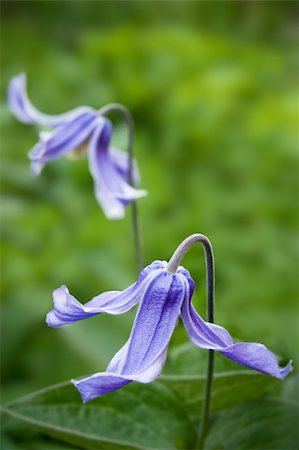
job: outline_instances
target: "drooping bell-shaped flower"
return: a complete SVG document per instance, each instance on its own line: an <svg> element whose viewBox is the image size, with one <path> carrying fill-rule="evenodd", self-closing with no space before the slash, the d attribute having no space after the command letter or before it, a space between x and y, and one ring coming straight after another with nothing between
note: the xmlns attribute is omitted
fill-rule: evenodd
<svg viewBox="0 0 299 450"><path fill-rule="evenodd" d="M64 285L53 293L54 308L47 316L47 324L52 327L58 327L102 313L119 314L126 312L139 301L139 307L131 333L127 342L115 355L108 366L105 372L101 372L79 380L72 380L85 402L118 389L133 381L144 383L151 382L159 376L166 358L168 345L179 318L181 318L191 340L199 347L216 351L240 364L257 371L282 379L291 371L291 362L285 368L280 368L276 356L262 344L256 343L233 343L233 339L227 330L220 326L203 320L195 310L191 302L194 289L194 282L189 273L184 267L178 266L175 272L169 269L169 264L165 261L155 261L141 272L137 281L124 291L110 291L97 296L87 303L83 305L71 295Z"/></svg>
<svg viewBox="0 0 299 450"><path fill-rule="evenodd" d="M96 197L106 216L110 219L121 219L124 215L126 206L136 199L146 195L146 191L137 189L129 185L129 159L127 154L111 146L111 140L112 128L109 120L92 108L85 106L80 107L59 115L46 115L37 110L32 104L28 98L26 90L26 78L23 73L11 79L8 90L8 106L17 119L26 124L35 124L48 127L47 131L40 131L38 142L29 153L33 175L39 175L46 164L59 158L64 155L77 149L84 145L87 146L87 154L91 173L94 179ZM135 186L140 181L136 162L133 160L132 175L132 180Z"/></svg>

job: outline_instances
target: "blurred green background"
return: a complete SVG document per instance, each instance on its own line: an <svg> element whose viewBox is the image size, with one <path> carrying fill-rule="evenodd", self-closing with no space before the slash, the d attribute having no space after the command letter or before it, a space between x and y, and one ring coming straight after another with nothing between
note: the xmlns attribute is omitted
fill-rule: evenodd
<svg viewBox="0 0 299 450"><path fill-rule="evenodd" d="M119 317L96 317L62 329L50 329L44 323L45 314L52 308L51 292L63 283L82 303L104 290L124 289L136 279L129 210L124 221L112 222L105 218L93 195L93 183L85 160L74 161L64 158L49 164L39 178L31 177L27 152L37 142L37 129L17 122L7 109L6 88L11 77L21 72L27 73L29 96L37 107L47 113L59 113L85 103L96 108L115 101L125 104L132 112L136 127L135 148L144 187L150 194L138 202L146 265L155 259L168 259L181 240L191 233L202 232L212 240L216 261L216 320L238 339L263 342L279 355L283 363L292 358L296 362L298 330L297 298L298 292L297 228L298 200L298 131L297 40L295 30L296 2L290 2L20 2L2 2L2 63L1 96L2 135L1 144L2 210L2 400L8 400L54 383L104 369L114 353L127 339L135 311ZM204 315L205 267L201 249L194 247L183 262L191 272L197 284L195 304ZM118 117L111 116L115 126L114 141L121 149L126 147L126 131ZM179 325L171 345L187 341L184 329Z"/></svg>

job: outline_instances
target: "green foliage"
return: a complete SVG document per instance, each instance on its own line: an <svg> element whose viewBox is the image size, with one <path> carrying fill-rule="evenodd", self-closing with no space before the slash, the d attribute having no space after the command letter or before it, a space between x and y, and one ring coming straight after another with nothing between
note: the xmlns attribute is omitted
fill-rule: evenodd
<svg viewBox="0 0 299 450"><path fill-rule="evenodd" d="M136 279L130 234L130 213L123 222L107 222L97 205L86 161L61 159L48 166L39 178L31 177L26 153L36 142L37 128L19 124L8 112L5 98L8 80L23 70L28 76L30 97L42 111L55 114L85 103L98 108L107 102L118 101L127 105L134 116L136 128L136 150L144 187L150 195L138 202L144 241L145 262L167 258L186 235L196 232L206 233L213 243L216 260L216 321L228 328L237 339L262 342L279 354L282 362L292 358L297 375L297 297L298 287L296 257L297 219L297 120L298 116L296 75L297 47L294 35L294 2L231 2L176 2L172 3L97 2L87 5L83 2L3 2L1 102L2 270L2 322L3 402L55 383L104 369L111 357L126 342L135 311L121 317L97 317L61 330L47 329L43 319L52 306L51 291L64 282L83 303L104 290L125 288ZM105 426L105 436L115 442L125 438L128 448L182 448L192 442L194 429L190 422L199 411L207 353L189 345L178 346L188 339L180 324L170 345L175 349L170 355L161 381L149 386L133 385L90 404L82 405L74 388L67 386L62 389L60 401L53 389L7 405L10 416L17 414L40 424L27 431L17 420L5 418L3 450L88 448L92 446L67 435L68 443L62 443L52 437L66 438L49 431L62 417L63 407L76 409L74 416L62 418L73 422L71 430L96 427L97 445L101 446L98 427ZM216 374L213 397L214 421L207 442L207 448L295 448L290 441L292 420L287 404L261 400L256 404L246 402L267 395L267 389L293 400L299 395L295 376L281 384L261 375L244 373L239 366L219 355L216 359ZM198 249L193 248L183 261L196 281L195 305L203 313L204 295L204 260ZM126 133L117 117L112 116L115 127L114 141L123 149ZM123 415L124 425L113 430L107 418L118 418L122 407L129 414ZM91 411L104 420L88 424L83 420ZM146 416L152 421L157 440L153 439ZM159 422L166 420L165 427L159 431ZM46 398L54 402L49 410ZM244 433L235 431L244 424ZM227 438L223 443L221 429Z"/></svg>
<svg viewBox="0 0 299 450"><path fill-rule="evenodd" d="M270 449L282 450L280 449L297 450L299 441L298 428L299 410L297 404L281 401L275 399L244 404L225 412L216 419L208 436L205 447L208 450L221 449L226 450L231 449L246 450L250 449L255 450Z"/></svg>
<svg viewBox="0 0 299 450"><path fill-rule="evenodd" d="M85 449L185 449L194 448L196 429L200 415L205 379L204 375L163 375L158 381L146 385L134 383L118 391L95 400L84 405L77 391L69 382L54 386L9 403L2 408L4 419L4 437L8 440L17 437L11 430L18 429L19 421L28 424L39 432ZM274 448L292 449L296 447L286 446L295 438L296 428L292 428L298 409L295 403L285 399L281 399L262 401L260 411L254 400L264 397L265 393L279 382L273 378L247 371L240 370L233 372L218 372L214 378L212 400L212 424L208 434L207 448L221 448L224 442L226 449L245 448L248 442L254 448L255 443L268 443L270 437ZM173 365L180 366L177 348L169 355ZM183 353L194 356L193 350L182 346ZM263 427L265 418L269 422L266 434ZM277 422L280 422L279 429L273 435L271 429L276 429ZM292 420L285 429L285 424L292 413ZM41 440L39 435L32 442ZM223 440L223 435L231 438ZM10 420L10 427L5 423Z"/></svg>
<svg viewBox="0 0 299 450"><path fill-rule="evenodd" d="M212 411L222 410L232 406L252 400L265 394L278 380L269 377L247 371L238 371L236 372L226 372L216 374L214 378L211 405ZM196 415L198 417L201 410L201 404L204 396L205 376L197 376L165 376L161 378L161 382L170 388L174 392L190 415Z"/></svg>
<svg viewBox="0 0 299 450"><path fill-rule="evenodd" d="M161 449L190 448L194 439L194 429L192 424L176 399L166 388L157 383L146 385L133 384L124 389L85 405L74 387L68 383L41 391L11 404L2 411L10 416L24 421L51 436L78 445L82 448L93 449Z"/></svg>
<svg viewBox="0 0 299 450"><path fill-rule="evenodd" d="M204 377L162 376L160 381L147 385L133 384L121 390L84 405L74 387L67 382L30 395L7 405L2 410L6 418L19 420L50 436L86 449L180 449L193 448L195 440L195 426L192 421L197 424L204 381ZM268 377L247 372L232 372L217 375L214 381L212 409L214 413L218 411L226 410L214 418L207 440L207 448L244 449L253 448L293 449L296 442L298 405L277 399L254 403L245 403L262 397L273 381ZM231 405L236 407L227 410Z"/></svg>
<svg viewBox="0 0 299 450"><path fill-rule="evenodd" d="M43 433L39 433L35 427L29 427L27 423L11 417L10 415L2 414L1 419L1 427L2 431L1 440L1 448L4 450L54 450L67 450L77 448L72 445L52 438Z"/></svg>

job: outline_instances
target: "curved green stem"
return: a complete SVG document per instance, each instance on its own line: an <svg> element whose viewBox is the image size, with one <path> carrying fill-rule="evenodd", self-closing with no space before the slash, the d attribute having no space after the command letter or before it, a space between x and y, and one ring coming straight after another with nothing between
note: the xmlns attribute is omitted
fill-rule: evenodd
<svg viewBox="0 0 299 450"><path fill-rule="evenodd" d="M99 114L103 115L107 115L111 112L116 111L121 113L125 119L128 131L128 163L129 167L128 174L128 183L134 188L133 171L134 156L133 153L134 127L133 119L130 112L124 105L116 103L112 103L105 106L99 110ZM138 211L136 201L133 201L131 205L132 217L132 224L135 253L136 263L138 271L141 271L143 267L143 255L141 241L141 237L138 216Z"/></svg>
<svg viewBox="0 0 299 450"><path fill-rule="evenodd" d="M167 269L170 272L175 273L181 261L185 254L192 245L198 242L203 246L205 252L206 270L206 298L208 322L214 323L214 290L215 292L214 259L212 246L208 238L201 234L193 234L184 240L173 254L168 264ZM196 444L195 449L203 449L204 442L208 427L213 379L214 363L214 350L209 350L206 382L205 387L204 398L202 406L201 420L198 429Z"/></svg>

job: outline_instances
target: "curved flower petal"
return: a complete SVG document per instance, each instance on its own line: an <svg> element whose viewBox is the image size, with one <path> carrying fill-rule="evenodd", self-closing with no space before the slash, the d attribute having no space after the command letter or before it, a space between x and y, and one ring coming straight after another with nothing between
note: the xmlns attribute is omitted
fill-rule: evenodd
<svg viewBox="0 0 299 450"><path fill-rule="evenodd" d="M10 110L15 116L19 120L24 123L29 124L36 123L42 125L46 125L55 126L63 124L86 112L93 112L92 108L85 106L77 108L65 113L57 115L46 115L37 110L32 104L28 98L26 88L26 76L22 73L12 78L9 84L8 91L8 103Z"/></svg>
<svg viewBox="0 0 299 450"><path fill-rule="evenodd" d="M29 153L29 157L32 162L32 171L36 176L40 173L44 165L48 162L56 159L68 152L78 147L89 137L96 126L104 126L104 119L98 117L94 112L85 112L77 117L61 126L56 128L53 132L40 132L40 141L36 145Z"/></svg>
<svg viewBox="0 0 299 450"><path fill-rule="evenodd" d="M111 136L111 124L106 120L104 126L95 130L91 139L88 155L89 165L90 171L94 179L95 187L95 195L107 218L112 219L119 219L124 217L125 211L125 207L131 202L146 195L146 191L142 190L138 190L130 186L119 167L115 162L115 155L111 158L109 147L109 143Z"/></svg>
<svg viewBox="0 0 299 450"><path fill-rule="evenodd" d="M194 309L191 303L191 296L186 296L182 308L182 319L189 337L197 346L208 349L215 350L238 363L254 370L282 379L292 370L291 362L284 368L280 368L276 356L262 344L256 343L238 343L234 344L231 336L224 328L217 325L206 322L200 317Z"/></svg>
<svg viewBox="0 0 299 450"><path fill-rule="evenodd" d="M117 170L124 180L128 181L129 177L129 157L128 153L118 149L111 147L109 150L110 155L111 159ZM132 175L134 185L137 186L140 184L140 176L137 162L134 158L133 162Z"/></svg>
<svg viewBox="0 0 299 450"><path fill-rule="evenodd" d="M115 315L125 313L135 305L141 298L148 284L154 276L151 274L161 267L161 262L156 261L145 268L140 274L137 281L132 285L123 291L109 291L101 294L95 297L84 305L83 305L74 297L70 294L66 286L62 286L53 292L54 309L47 314L46 321L49 327L61 327L86 318L103 313L107 313Z"/></svg>
<svg viewBox="0 0 299 450"><path fill-rule="evenodd" d="M292 365L290 361L287 366L280 369L276 356L262 344L258 343L252 343L240 342L235 344L234 344L223 350L220 353L236 362L249 368L275 377L281 379L285 378L292 369Z"/></svg>
<svg viewBox="0 0 299 450"><path fill-rule="evenodd" d="M89 401L95 398L114 391L119 389L130 383L133 380L129 380L122 376L118 376L114 374L104 373L98 373L89 377L78 380L70 380L79 391L84 403Z"/></svg>
<svg viewBox="0 0 299 450"><path fill-rule="evenodd" d="M185 294L185 287L181 274L172 274L163 269L156 271L155 275L148 284L141 301L130 337L126 344L114 357L104 373L98 373L84 379L72 381L79 391L84 401L88 401L99 396L116 390L132 381L147 383L158 377L161 371L166 358L167 347L177 322L181 307Z"/></svg>
<svg viewBox="0 0 299 450"><path fill-rule="evenodd" d="M181 317L190 339L194 344L202 348L217 350L224 348L233 343L232 339L228 332L223 328L217 325L206 322L197 314L192 305L188 305L187 301L185 299L183 306L182 305Z"/></svg>

